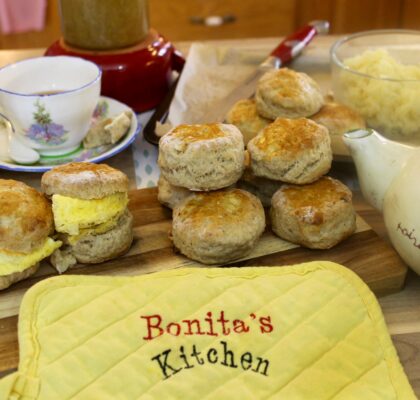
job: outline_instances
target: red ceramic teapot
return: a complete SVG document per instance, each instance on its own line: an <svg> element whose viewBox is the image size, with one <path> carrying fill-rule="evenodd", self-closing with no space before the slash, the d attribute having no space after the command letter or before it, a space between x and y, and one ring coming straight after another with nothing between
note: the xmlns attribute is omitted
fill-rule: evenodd
<svg viewBox="0 0 420 400"><path fill-rule="evenodd" d="M181 54L176 50L172 44L151 28L145 39L137 45L122 49L102 51L86 50L69 46L62 38L51 45L44 54L49 56L58 55L65 55L81 57L97 64L103 71L102 79L101 94L118 100L130 106L137 112L142 112L156 107L162 100L170 86L172 71L181 71L185 61Z"/></svg>

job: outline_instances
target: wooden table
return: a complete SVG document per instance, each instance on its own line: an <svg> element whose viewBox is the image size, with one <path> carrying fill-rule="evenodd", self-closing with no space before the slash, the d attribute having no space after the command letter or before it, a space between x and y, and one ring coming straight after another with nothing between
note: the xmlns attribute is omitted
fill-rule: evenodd
<svg viewBox="0 0 420 400"><path fill-rule="evenodd" d="M388 327L404 368L418 397L420 397L420 278L411 271L408 275L405 288L401 292L383 297L379 299ZM359 213L374 229L381 236L386 238L386 233L382 217L364 201L358 189L356 173L354 167L351 163L334 163L332 172L344 182L354 188L354 204ZM18 347L15 329L16 319L13 319L10 324L0 326L0 333L6 340L7 345L0 346L0 376L12 371L11 367L15 365L18 352ZM130 177L131 187L135 186L134 164L131 150L128 149L106 162L111 165L122 170ZM34 49L32 50L0 51L0 66L17 60L36 56L42 54L42 49ZM269 47L277 43L278 39L270 38L268 39L254 39L237 41L233 40L216 42L225 45L233 45L237 47ZM8 172L0 170L0 178L21 180L35 187L39 187L40 175ZM328 54L328 49L336 38L331 37L320 37L311 45L312 49ZM177 44L177 48L186 53L191 43L183 42Z"/></svg>

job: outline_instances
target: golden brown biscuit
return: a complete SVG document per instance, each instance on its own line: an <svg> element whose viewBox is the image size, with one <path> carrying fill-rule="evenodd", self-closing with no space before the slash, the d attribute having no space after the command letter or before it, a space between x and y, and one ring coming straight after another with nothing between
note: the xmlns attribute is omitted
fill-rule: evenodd
<svg viewBox="0 0 420 400"><path fill-rule="evenodd" d="M38 248L44 243L49 234L53 232L53 216L50 203L41 193L21 182L9 180L0 179L0 249L14 252L29 253Z"/></svg>
<svg viewBox="0 0 420 400"><path fill-rule="evenodd" d="M303 246L316 249L329 249L352 234L356 228L356 214L352 204L352 193L344 184L330 177L324 177L312 184L300 186L290 185L285 185L277 191L273 197L270 213L273 232L280 237L293 243L301 244Z"/></svg>
<svg viewBox="0 0 420 400"><path fill-rule="evenodd" d="M50 196L55 194L89 200L102 198L118 192L128 192L128 178L124 173L105 164L97 164L86 162L75 162L55 167L49 171L43 174L41 184L43 192Z"/></svg>
<svg viewBox="0 0 420 400"><path fill-rule="evenodd" d="M239 129L243 136L245 145L254 137L266 126L272 121L268 119L261 117L257 112L255 101L254 99L244 99L237 102L228 113L226 117L226 123L235 125Z"/></svg>
<svg viewBox="0 0 420 400"><path fill-rule="evenodd" d="M265 216L263 207L259 199L247 192L237 189L194 194L175 207L173 214L172 236L175 247L188 257L206 264L225 263L243 257L249 253L265 229Z"/></svg>
<svg viewBox="0 0 420 400"><path fill-rule="evenodd" d="M181 125L173 129L161 138L159 144L159 154L158 163L162 174L170 184L177 186L199 191L215 190L229 186L237 181L242 174L244 167L244 146L242 134L235 126L227 124L199 124L195 125Z"/></svg>
<svg viewBox="0 0 420 400"><path fill-rule="evenodd" d="M279 118L266 127L253 139L249 142L247 147L251 158L251 167L254 175L290 183L303 184L312 182L328 172L331 166L332 158L332 153L330 145L330 138L327 129L306 118L296 119L289 119Z"/></svg>
<svg viewBox="0 0 420 400"><path fill-rule="evenodd" d="M358 112L344 105L333 102L328 102L316 114L310 117L310 119L326 127L331 135L341 135L348 131L355 129L360 129L366 127L365 121Z"/></svg>
<svg viewBox="0 0 420 400"><path fill-rule="evenodd" d="M279 117L286 118L298 118L311 116L317 112L322 106L324 102L322 94L318 85L314 80L304 73L294 71L287 68L283 68L268 72L262 76L258 83L255 97L257 110L261 116L273 120Z"/></svg>

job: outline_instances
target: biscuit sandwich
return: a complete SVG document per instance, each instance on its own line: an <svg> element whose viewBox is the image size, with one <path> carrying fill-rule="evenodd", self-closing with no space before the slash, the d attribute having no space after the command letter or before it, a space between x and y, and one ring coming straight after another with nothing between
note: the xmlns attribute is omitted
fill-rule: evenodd
<svg viewBox="0 0 420 400"><path fill-rule="evenodd" d="M133 223L133 218L127 207L128 203L128 178L124 173L104 164L95 164L84 162L63 165L54 168L43 175L41 185L45 194L51 198L55 227L59 237L64 242L65 246L50 257L52 263L60 273L78 262L89 264L99 263L116 257L123 254L130 248L133 237L132 229Z"/></svg>
<svg viewBox="0 0 420 400"><path fill-rule="evenodd" d="M53 232L53 214L48 200L39 192L21 182L9 180L0 179L0 289L5 289L15 282L22 280L34 274L37 270L41 260L51 255L62 243L49 237Z"/></svg>

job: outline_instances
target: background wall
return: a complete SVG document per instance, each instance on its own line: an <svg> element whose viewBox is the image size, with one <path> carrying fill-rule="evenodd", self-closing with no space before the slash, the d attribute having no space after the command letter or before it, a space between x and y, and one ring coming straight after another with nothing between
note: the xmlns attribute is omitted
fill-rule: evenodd
<svg viewBox="0 0 420 400"><path fill-rule="evenodd" d="M349 33L368 29L389 28L403 28L420 29L420 0L149 0L150 18L151 25L173 41L182 40L198 40L222 38L235 38L277 36L284 35L311 20L318 19L326 19L331 21L331 33ZM57 0L48 0L45 29L40 32L32 32L8 35L0 35L0 48L4 49L19 48L46 47L60 36L60 24ZM227 17L235 21L218 26L207 26L193 21L200 21L211 15Z"/></svg>

